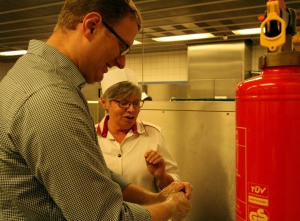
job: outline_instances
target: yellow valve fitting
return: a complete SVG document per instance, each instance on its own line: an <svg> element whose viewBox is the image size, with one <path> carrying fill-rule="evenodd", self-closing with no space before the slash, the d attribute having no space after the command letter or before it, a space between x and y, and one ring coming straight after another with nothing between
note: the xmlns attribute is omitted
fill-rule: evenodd
<svg viewBox="0 0 300 221"><path fill-rule="evenodd" d="M285 44L286 38L286 28L285 21L278 15L280 15L280 11L278 3L278 1L270 1L272 2L267 2L267 16L260 26L261 30L260 37L260 42L261 46L266 47L271 51L276 51L278 47L283 46L281 45ZM271 21L277 21L278 27L277 27L280 32L280 34L274 37L269 37L265 34L270 32L270 25ZM267 28L266 29L266 30L263 29Z"/></svg>

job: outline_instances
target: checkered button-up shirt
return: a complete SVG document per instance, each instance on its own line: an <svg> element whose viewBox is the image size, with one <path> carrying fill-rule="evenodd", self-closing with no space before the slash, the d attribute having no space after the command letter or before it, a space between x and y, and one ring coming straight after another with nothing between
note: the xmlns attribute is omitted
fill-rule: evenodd
<svg viewBox="0 0 300 221"><path fill-rule="evenodd" d="M129 184L123 178L111 172L107 167L102 154L99 150L93 121L88 109L87 103L80 90L86 82L76 67L68 58L52 47L40 41L32 40L29 45L28 53L19 59L0 84L0 220L28 220L32 221L63 220L81 221L98 220L104 221L121 220L151 220L149 213L145 208L135 204L124 202L122 196L122 190Z"/></svg>

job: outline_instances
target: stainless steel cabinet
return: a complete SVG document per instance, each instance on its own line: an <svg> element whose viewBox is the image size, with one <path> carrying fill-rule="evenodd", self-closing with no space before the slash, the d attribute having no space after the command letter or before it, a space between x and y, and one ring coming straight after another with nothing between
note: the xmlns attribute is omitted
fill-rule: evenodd
<svg viewBox="0 0 300 221"><path fill-rule="evenodd" d="M156 124L160 126L165 137L169 148L178 163L181 177L183 181L189 181L194 187L192 202L193 208L191 212L185 220L188 221L235 221L235 101L151 101L147 101L141 111L139 117L141 119Z"/></svg>

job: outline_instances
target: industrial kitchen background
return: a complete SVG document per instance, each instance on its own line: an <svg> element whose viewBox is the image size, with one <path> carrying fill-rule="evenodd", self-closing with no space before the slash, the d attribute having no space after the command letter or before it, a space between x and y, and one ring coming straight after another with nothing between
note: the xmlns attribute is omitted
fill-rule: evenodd
<svg viewBox="0 0 300 221"><path fill-rule="evenodd" d="M182 179L191 182L194 186L194 192L192 200L193 209L185 221L235 221L235 89L237 84L247 78L260 73L258 66L258 58L267 51L259 45L259 34L247 35L236 35L233 31L241 29L259 28L258 16L263 15L266 9L266 2L261 0L134 0L144 19L142 32L136 38L142 44L134 45L131 52L126 58L126 67L131 69L138 74L141 88L152 97L154 101L147 101L140 113L140 119L160 125L170 149L178 162ZM0 0L0 51L26 50L30 39L46 40L53 30L60 9L65 1L59 0L42 0L6 1ZM85 86L83 91L89 102L91 112L96 122L103 118L104 112L98 102L101 89L99 84ZM191 34L210 33L214 36L206 39L170 42L156 42L154 38L177 35ZM297 35L292 39L296 49L300 51L300 0L285 0L287 7L297 10ZM7 56L0 56L0 81L19 57Z"/></svg>

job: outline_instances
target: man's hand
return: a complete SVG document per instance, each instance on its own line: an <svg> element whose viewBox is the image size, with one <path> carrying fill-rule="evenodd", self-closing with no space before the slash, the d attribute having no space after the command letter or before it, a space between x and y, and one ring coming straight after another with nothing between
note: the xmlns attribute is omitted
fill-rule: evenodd
<svg viewBox="0 0 300 221"><path fill-rule="evenodd" d="M173 182L168 186L164 188L160 193L159 191L159 197L161 201L166 200L168 196L174 193L181 192L183 192L185 196L188 200L191 199L192 191L193 186L189 184L191 183L185 182Z"/></svg>
<svg viewBox="0 0 300 221"><path fill-rule="evenodd" d="M160 192L163 196L164 197L168 196L167 197L164 203L168 204L172 210L172 221L179 221L183 219L191 209L192 208L191 204L189 200L191 197L192 191L192 187L189 183L185 182L174 182Z"/></svg>
<svg viewBox="0 0 300 221"><path fill-rule="evenodd" d="M179 221L183 219L188 213L191 209L192 207L190 202L186 197L183 192L176 192L178 193L173 193L167 197L169 198L166 199L166 203L173 205L172 208L172 216L171 220L174 221Z"/></svg>

